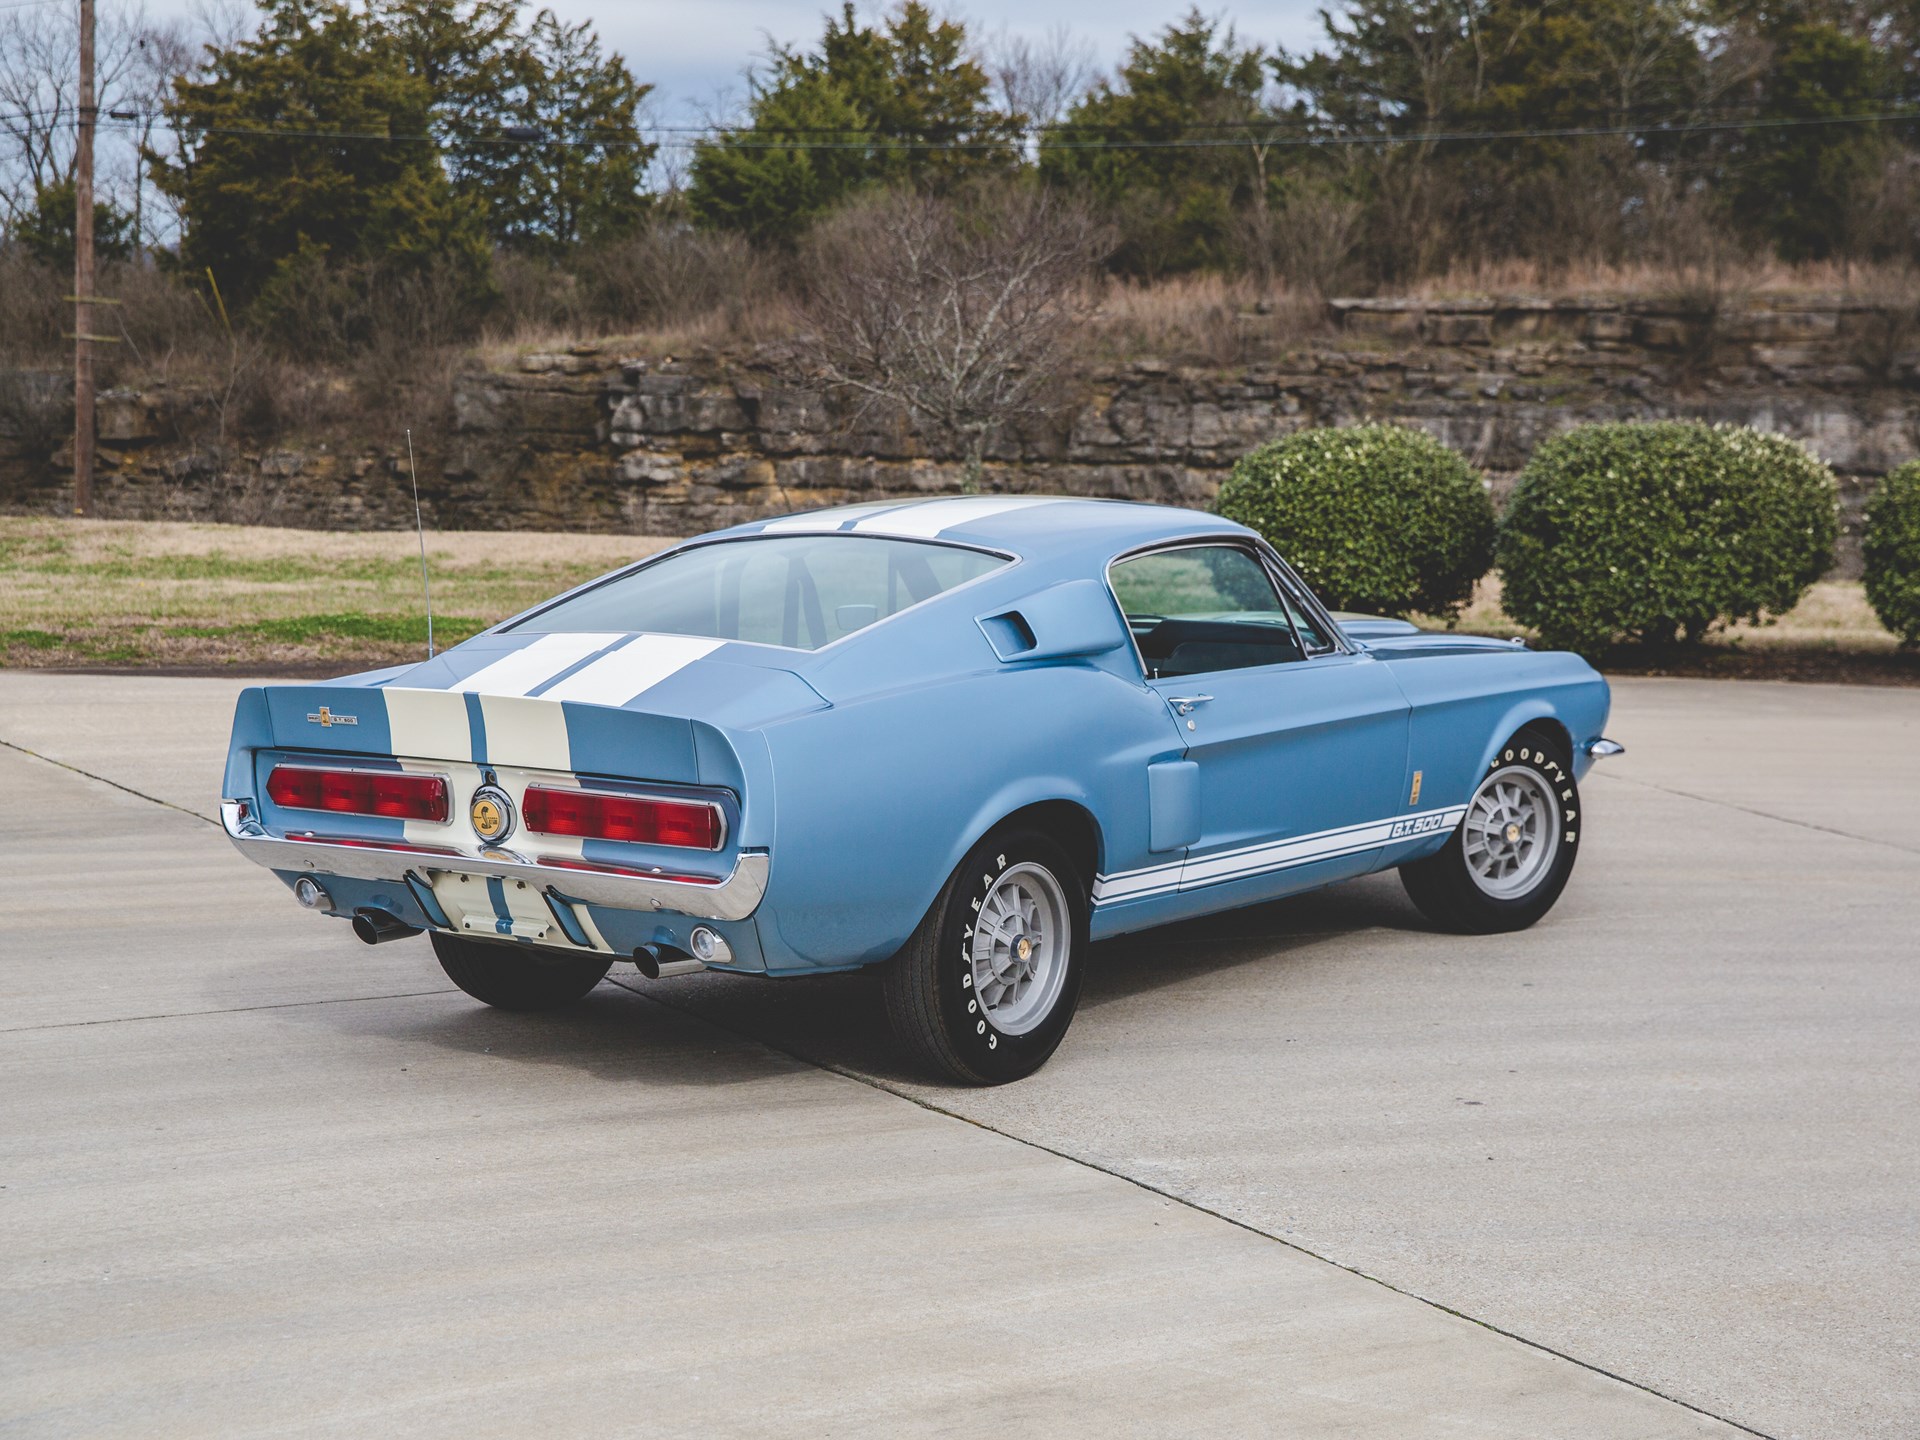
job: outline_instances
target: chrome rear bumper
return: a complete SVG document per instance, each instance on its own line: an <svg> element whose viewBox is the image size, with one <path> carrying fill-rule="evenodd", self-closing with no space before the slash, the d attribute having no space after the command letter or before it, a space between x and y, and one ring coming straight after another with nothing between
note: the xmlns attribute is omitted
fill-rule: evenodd
<svg viewBox="0 0 1920 1440"><path fill-rule="evenodd" d="M566 900L630 910L670 911L699 919L742 920L753 914L764 895L771 861L764 851L741 852L727 878L709 882L606 869L583 869L420 848L389 848L376 844L340 844L309 838L285 838L269 835L233 801L221 802L222 825L240 853L256 863L277 871L315 874L404 885L408 871L426 878L440 872L521 881L543 892L550 889Z"/></svg>

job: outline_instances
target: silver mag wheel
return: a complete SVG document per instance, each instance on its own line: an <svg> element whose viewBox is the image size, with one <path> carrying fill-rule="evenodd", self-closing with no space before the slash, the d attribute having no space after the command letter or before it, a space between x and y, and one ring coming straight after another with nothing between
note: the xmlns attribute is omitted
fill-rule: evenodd
<svg viewBox="0 0 1920 1440"><path fill-rule="evenodd" d="M1003 1084L1034 1073L1058 1047L1072 1021L1088 942L1091 910L1087 872L1092 856L1073 853L1053 833L1011 824L979 841L953 872L918 927L884 973L883 989L890 1024L903 1050L928 1072L964 1084Z"/></svg>
<svg viewBox="0 0 1920 1440"><path fill-rule="evenodd" d="M1469 876L1480 891L1496 899L1509 900L1526 896L1553 867L1558 855L1562 830L1560 800L1539 772L1527 765L1506 765L1487 777L1473 796L1462 829L1462 850Z"/></svg>
<svg viewBox="0 0 1920 1440"><path fill-rule="evenodd" d="M986 894L973 927L970 948L974 988L988 1022L1003 1035L1024 1035L1051 1015L1066 977L1072 942L1071 916L1061 885L1052 873L1036 864L1022 862L1002 872Z"/></svg>
<svg viewBox="0 0 1920 1440"><path fill-rule="evenodd" d="M1573 869L1582 827L1579 790L1563 746L1531 729L1519 732L1501 747L1468 797L1465 816L1439 851L1402 865L1399 871L1410 898L1432 922L1455 933L1490 934L1523 930L1544 916L1556 903Z"/></svg>

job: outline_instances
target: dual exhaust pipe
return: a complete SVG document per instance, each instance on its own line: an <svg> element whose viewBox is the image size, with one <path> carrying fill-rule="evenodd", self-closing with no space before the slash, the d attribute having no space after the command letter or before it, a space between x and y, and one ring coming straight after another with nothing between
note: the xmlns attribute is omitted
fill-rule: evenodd
<svg viewBox="0 0 1920 1440"><path fill-rule="evenodd" d="M642 974L651 980L698 972L712 965L726 965L734 960L733 952L727 940L710 926L698 925L688 936L689 951L664 943L641 946L634 951L634 962Z"/></svg>
<svg viewBox="0 0 1920 1440"><path fill-rule="evenodd" d="M642 975L655 980L704 971L711 964L725 964L733 960L733 952L725 939L709 926L696 926L689 938L692 952L662 943L640 946L633 951L633 960ZM388 911L371 906L355 910L351 920L352 929L358 938L369 946L419 935L423 929L406 923Z"/></svg>
<svg viewBox="0 0 1920 1440"><path fill-rule="evenodd" d="M420 928L405 923L388 911L369 907L355 910L351 922L353 931L365 944L374 945L411 937L423 933Z"/></svg>

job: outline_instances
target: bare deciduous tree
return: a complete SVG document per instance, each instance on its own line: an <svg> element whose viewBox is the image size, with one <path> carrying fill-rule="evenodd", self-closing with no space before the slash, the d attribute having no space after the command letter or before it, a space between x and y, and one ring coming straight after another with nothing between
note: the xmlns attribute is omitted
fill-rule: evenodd
<svg viewBox="0 0 1920 1440"><path fill-rule="evenodd" d="M1093 84L1099 74L1093 45L1084 39L1076 39L1065 26L1055 26L1040 41L1004 33L994 39L988 47L988 67L998 91L1003 110L1023 117L1031 127L1055 125Z"/></svg>
<svg viewBox="0 0 1920 1440"><path fill-rule="evenodd" d="M1360 202L1326 185L1303 183L1270 211L1256 211L1248 248L1264 243L1272 263L1290 288L1322 299L1332 291L1338 277L1352 256L1360 238L1364 209Z"/></svg>
<svg viewBox="0 0 1920 1440"><path fill-rule="evenodd" d="M0 226L9 231L34 209L41 191L71 180L74 171L79 33L75 6L63 5L22 6L0 12ZM151 22L139 1L102 5L97 26L96 87L102 122L101 191L145 222L140 193L146 183L139 147L152 144L159 106L174 77L195 64L194 46L178 21ZM114 119L116 109L134 113L131 123Z"/></svg>
<svg viewBox="0 0 1920 1440"><path fill-rule="evenodd" d="M888 191L858 202L820 225L805 247L806 311L813 330L804 352L820 375L874 403L897 405L962 450L968 490L980 487L985 449L995 432L1010 420L1035 411L1068 354L1074 332L1088 310L1090 271L1111 249L1109 236L1082 205L1037 187L1012 184L976 189L949 200Z"/></svg>

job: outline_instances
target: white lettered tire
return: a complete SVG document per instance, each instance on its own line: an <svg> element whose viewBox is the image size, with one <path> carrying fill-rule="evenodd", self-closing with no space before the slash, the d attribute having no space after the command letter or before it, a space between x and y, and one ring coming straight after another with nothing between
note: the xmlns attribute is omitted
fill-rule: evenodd
<svg viewBox="0 0 1920 1440"><path fill-rule="evenodd" d="M1437 926L1457 933L1488 934L1521 930L1535 923L1555 904L1571 875L1580 840L1582 804L1569 760L1562 747L1537 731L1523 730L1498 751L1469 801L1468 812L1443 849L1431 857L1399 868L1404 887L1419 909Z"/></svg>
<svg viewBox="0 0 1920 1440"><path fill-rule="evenodd" d="M1062 846L1040 830L1012 829L989 834L960 864L900 954L889 964L884 981L887 1011L896 1039L913 1059L942 1078L974 1085L1002 1084L1031 1074L1051 1056L1069 1028L1077 1002L1091 916L1087 884Z"/></svg>

